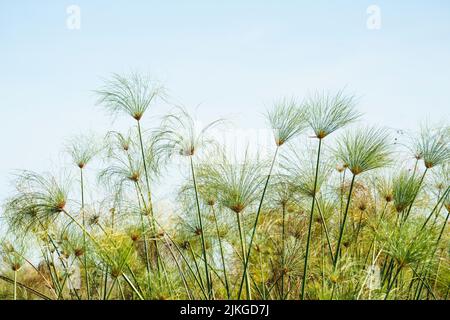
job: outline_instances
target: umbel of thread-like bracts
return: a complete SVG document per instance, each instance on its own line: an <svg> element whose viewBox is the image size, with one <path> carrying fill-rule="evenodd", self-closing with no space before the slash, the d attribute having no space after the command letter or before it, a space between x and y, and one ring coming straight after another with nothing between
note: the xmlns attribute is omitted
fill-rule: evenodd
<svg viewBox="0 0 450 320"><path fill-rule="evenodd" d="M68 140L65 149L73 166L58 168L53 174L22 171L14 173L15 192L4 202L2 213L2 227L7 231L2 239L0 271L0 299L11 299L302 299L448 299L450 283L448 222L450 206L449 183L449 125L424 126L416 133L398 135L390 130L366 126L357 110L358 99L343 92L313 94L301 101L295 98L277 99L264 116L274 138L266 159L249 150L229 150L213 139L213 130L228 125L222 118L200 128L195 119L183 107L174 107L155 125L149 125L153 112L161 112L171 103L167 91L160 83L137 73L129 75L114 75L96 92L99 105L114 115L128 117L132 124L127 132L107 131L103 140L88 133ZM170 183L170 189L175 190L170 209L156 204L154 191L169 188L169 176L176 176L178 183Z"/></svg>

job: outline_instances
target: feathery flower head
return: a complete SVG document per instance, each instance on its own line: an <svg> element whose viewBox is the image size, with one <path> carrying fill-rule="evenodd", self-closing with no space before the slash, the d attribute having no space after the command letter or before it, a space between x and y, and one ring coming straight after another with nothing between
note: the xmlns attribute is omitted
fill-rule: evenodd
<svg viewBox="0 0 450 320"><path fill-rule="evenodd" d="M393 178L392 183L392 191L394 203L394 206L397 212L400 213L407 209L413 202L420 187L420 178L416 176L405 170L402 170L398 175Z"/></svg>
<svg viewBox="0 0 450 320"><path fill-rule="evenodd" d="M128 152L130 152L130 150L134 144L134 142L132 136L131 131L127 134L123 134L119 132L115 131L112 131L108 132L105 138L108 148L108 154L111 155L117 150L123 151L127 153Z"/></svg>
<svg viewBox="0 0 450 320"><path fill-rule="evenodd" d="M264 166L263 162L256 160L252 160L246 152L243 160L239 162L228 159L225 154L219 155L220 161L217 161L213 164L207 165L199 172L200 176L199 180L205 181L217 191L220 203L236 213L240 213L260 197L260 191L264 176L262 173Z"/></svg>
<svg viewBox="0 0 450 320"><path fill-rule="evenodd" d="M22 228L28 230L37 224L42 224L64 210L67 203L67 186L61 184L57 182L56 178L50 175L41 175L37 173L29 171L23 171L17 175L16 188L16 194L7 201L5 211L9 221L10 226Z"/></svg>
<svg viewBox="0 0 450 320"><path fill-rule="evenodd" d="M222 119L217 120L212 122L200 129L197 128L194 120L184 108L177 107L175 112L164 117L160 128L155 132L154 137L160 152L167 152L168 156L178 155L190 157L194 155L200 148L205 147L211 144L214 144L214 140L208 136L208 132L213 128L224 122Z"/></svg>
<svg viewBox="0 0 450 320"><path fill-rule="evenodd" d="M271 183L269 187L273 190L270 193L278 205L285 206L291 201L293 200L296 191L296 185L293 179L289 175L285 174L279 174L274 176Z"/></svg>
<svg viewBox="0 0 450 320"><path fill-rule="evenodd" d="M355 175L357 175L367 171L384 167L390 164L391 160L390 156L392 151L392 146L389 142L389 136L386 130L373 128L367 129L360 129L353 132L348 132L338 143L338 147L336 151L337 158L348 166L348 169Z"/></svg>
<svg viewBox="0 0 450 320"><path fill-rule="evenodd" d="M402 226L402 228L395 228L393 232L388 222L382 223L377 233L377 237L381 240L380 242L385 252L397 261L400 268L409 265L413 265L416 263L422 263L428 261L433 245L435 236L431 230L423 233L422 226L423 221L420 219L412 220Z"/></svg>
<svg viewBox="0 0 450 320"><path fill-rule="evenodd" d="M450 163L450 144L449 136L450 131L448 127L436 129L432 129L427 126L423 127L419 136L414 143L414 149L418 151L422 158L424 162L425 167L428 169L444 164Z"/></svg>
<svg viewBox="0 0 450 320"><path fill-rule="evenodd" d="M378 194L388 203L392 202L394 198L393 191L393 186L392 179L384 176L381 176L376 178L375 184Z"/></svg>
<svg viewBox="0 0 450 320"><path fill-rule="evenodd" d="M22 267L24 263L24 258L26 247L21 239L15 239L13 245L9 240L3 239L0 245L0 256L5 264L13 271L19 271Z"/></svg>
<svg viewBox="0 0 450 320"><path fill-rule="evenodd" d="M147 110L155 101L158 98L164 98L166 90L162 85L150 79L150 77L136 73L132 73L129 75L124 76L117 74L113 74L112 79L106 82L103 88L95 92L99 95L98 104L102 105L113 114L120 113L124 113L129 115L137 121L140 121Z"/></svg>
<svg viewBox="0 0 450 320"><path fill-rule="evenodd" d="M281 167L288 175L292 176L292 182L295 189L299 193L308 197L314 197L314 187L316 178L315 174L316 160L317 155L316 151L309 150L303 151L298 150L292 146L288 152L281 157ZM326 159L322 158L320 161L320 169L317 177L316 194L320 192L321 188L329 178L332 168ZM305 157L305 153L309 155Z"/></svg>
<svg viewBox="0 0 450 320"><path fill-rule="evenodd" d="M307 118L308 114L306 109L300 106L298 102L293 98L290 99L284 98L275 103L273 110L269 111L266 117L273 131L275 139L275 142L278 147L283 145L291 139L299 135L308 126Z"/></svg>
<svg viewBox="0 0 450 320"><path fill-rule="evenodd" d="M100 148L99 148L97 143L92 137L84 136L80 135L71 139L67 145L66 149L68 153L71 157L73 162L81 169L82 169L100 152Z"/></svg>
<svg viewBox="0 0 450 320"><path fill-rule="evenodd" d="M356 100L354 96L348 96L344 95L343 91L339 91L337 94L333 95L329 93L317 93L306 100L305 104L309 112L308 119L309 125L313 130L318 139L322 139L339 129L353 122L359 118L360 114L355 110Z"/></svg>

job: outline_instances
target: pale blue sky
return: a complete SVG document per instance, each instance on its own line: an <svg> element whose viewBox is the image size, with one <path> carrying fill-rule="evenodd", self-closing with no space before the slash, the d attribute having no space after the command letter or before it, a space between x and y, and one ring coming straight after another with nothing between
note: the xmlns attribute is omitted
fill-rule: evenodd
<svg viewBox="0 0 450 320"><path fill-rule="evenodd" d="M239 1L235 0L221 1L54 1L7 1L0 1L0 200L10 192L10 173L15 169L50 170L57 164L63 142L71 135L86 131L104 132L112 127L111 121L100 108L94 107L95 99L92 92L109 73L133 70L149 71L165 83L176 100L188 106L200 105L200 113L206 120L231 114L239 126L259 128L264 125L260 115L274 98L287 94L302 97L309 91L320 89L339 89L344 87L361 96L360 109L369 123L404 129L415 129L424 118L433 121L448 120L450 100L450 2L446 0L347 1ZM81 30L75 31L66 29L66 7L76 3L81 9ZM368 30L366 8L373 4L380 6L382 21L381 30ZM167 105L154 109L154 115L167 112ZM124 127L131 122L119 121L113 127Z"/></svg>

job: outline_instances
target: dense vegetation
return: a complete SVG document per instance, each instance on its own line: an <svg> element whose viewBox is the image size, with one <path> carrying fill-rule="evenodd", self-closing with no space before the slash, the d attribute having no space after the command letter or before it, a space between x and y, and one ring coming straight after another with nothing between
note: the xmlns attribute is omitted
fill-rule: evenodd
<svg viewBox="0 0 450 320"><path fill-rule="evenodd" d="M449 178L449 126L425 126L417 133L400 137L390 130L364 126L356 109L357 99L342 92L314 94L300 102L294 99L279 99L265 116L274 136L272 154L268 159L243 150L233 154L211 136L211 131L225 125L221 119L199 129L191 116L183 108L176 108L155 128L145 128L145 118L159 100L169 100L163 87L137 73L126 77L116 75L97 91L98 103L113 114L132 117L135 123L128 133L108 132L101 143L83 135L70 140L66 149L72 160L77 179L27 171L16 173L15 192L4 204L1 216L8 233L1 235L0 299L448 299L450 286L448 218L450 213ZM185 176L175 200L176 214L154 210L154 186L162 183L172 162L176 160ZM86 171L93 170L92 161L102 163L95 183L86 183ZM87 193L95 193L94 201L88 201Z"/></svg>

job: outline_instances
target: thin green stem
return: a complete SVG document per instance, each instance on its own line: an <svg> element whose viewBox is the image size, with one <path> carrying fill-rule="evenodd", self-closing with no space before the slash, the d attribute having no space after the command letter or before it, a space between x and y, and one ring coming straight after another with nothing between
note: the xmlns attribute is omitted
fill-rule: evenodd
<svg viewBox="0 0 450 320"><path fill-rule="evenodd" d="M148 245L146 228L144 219L141 206L141 203L139 199L139 194L142 198L143 204L146 210L145 198L144 200L142 192L138 182L135 183L137 193L139 206L140 210L140 216L141 232L142 232L144 248L145 262L147 274L147 287L150 292L151 290L151 271L150 260L148 251Z"/></svg>
<svg viewBox="0 0 450 320"><path fill-rule="evenodd" d="M372 238L371 242L368 249L367 254L364 261L364 266L366 265L371 251L373 246L374 246L376 238L376 236L375 234ZM382 220L384 217L388 204L388 202L386 202L384 206L383 210L377 222L375 229L378 229L379 225L381 224Z"/></svg>
<svg viewBox="0 0 450 320"><path fill-rule="evenodd" d="M188 285L186 277L180 265L178 260L175 255L175 254L172 249L170 244L168 244L167 247L173 259L182 278L185 289L188 296L188 298L192 300L194 298L190 289Z"/></svg>
<svg viewBox="0 0 450 320"><path fill-rule="evenodd" d="M444 202L450 190L450 187L447 187L447 188L443 195L439 198L437 203L433 209L430 214L427 218L422 227L421 230L423 230L426 226L436 211L436 209L440 206L441 202Z"/></svg>
<svg viewBox="0 0 450 320"><path fill-rule="evenodd" d="M340 230L338 241L336 249L334 256L335 259L334 262L333 268L335 271L339 260L340 254L341 245L345 227L346 222L351 201L352 194L356 175L353 175L350 186L350 188L348 196L347 203L342 223Z"/></svg>
<svg viewBox="0 0 450 320"><path fill-rule="evenodd" d="M61 212L63 213L83 231L87 233L86 234L97 247L102 248L102 247L95 238L95 237L88 232L87 231L83 226L83 225L78 222L69 212L64 209ZM137 288L132 284L126 276L124 273L123 276L126 280L126 281L130 286L135 293L139 296L141 300L144 300L141 294ZM113 261L110 256L111 255L105 254L105 257L111 261Z"/></svg>
<svg viewBox="0 0 450 320"><path fill-rule="evenodd" d="M285 222L286 210L286 206L284 203L282 206L282 242L282 268L281 287L281 295L283 301L284 299L284 287L286 267L285 264Z"/></svg>
<svg viewBox="0 0 450 320"><path fill-rule="evenodd" d="M148 203L149 207L150 214L152 221L152 231L156 236L156 230L155 219L153 209L151 190L150 185L150 181L147 164L147 160L145 154L143 140L142 131L140 123L140 121L137 121L140 146L145 175L147 190L149 205ZM157 262L157 266L158 274L159 276L159 259L160 259L157 241L155 239L155 251Z"/></svg>
<svg viewBox="0 0 450 320"><path fill-rule="evenodd" d="M241 252L243 261L243 265L245 268L246 263L245 256L246 251L245 240L243 234L242 225L240 215L239 213L236 213L238 229L239 229L239 233L241 248ZM249 277L247 272L246 276L245 281L247 300L251 300L251 295Z"/></svg>
<svg viewBox="0 0 450 320"><path fill-rule="evenodd" d="M384 300L387 300L392 289L402 269L403 268L399 267L398 268L393 278L388 285L387 293L386 294Z"/></svg>
<svg viewBox="0 0 450 320"><path fill-rule="evenodd" d="M13 284L14 290L13 288L14 294L14 300L17 300L17 270L14 270L14 286Z"/></svg>
<svg viewBox="0 0 450 320"><path fill-rule="evenodd" d="M122 288L122 286L120 280L118 280L118 283L119 291L121 295L122 300L124 301L126 300L125 297L124 292Z"/></svg>
<svg viewBox="0 0 450 320"><path fill-rule="evenodd" d="M17 286L22 288L31 293L44 300L52 300L51 298L40 292L28 286L17 281L16 284ZM14 280L9 278L3 275L0 275L0 280L2 280L8 283L13 284L14 284Z"/></svg>
<svg viewBox="0 0 450 320"><path fill-rule="evenodd" d="M421 178L416 191L413 199L403 220L401 224L405 223L409 216L411 212L413 206L422 186L424 179L428 171L428 168L426 168Z"/></svg>
<svg viewBox="0 0 450 320"><path fill-rule="evenodd" d="M305 292L307 277L308 266L308 262L311 240L312 228L314 212L315 205L316 199L317 185L319 169L320 160L320 156L322 144L322 139L319 139L319 143L317 157L315 173L315 179L313 192L313 196L310 215L309 219L307 239L306 249L304 261L304 266L302 283L301 294L301 300L305 300Z"/></svg>
<svg viewBox="0 0 450 320"><path fill-rule="evenodd" d="M204 289L201 277L198 279L184 254L182 252L179 246L169 234L169 233L164 230L163 226L162 226L158 224L158 227L163 231L165 236L167 237L177 250L177 251L180 255L187 266L190 272L190 273L201 290L203 295L206 299L208 299L207 295ZM195 259L195 255L193 255L194 257L194 262L196 261Z"/></svg>
<svg viewBox="0 0 450 320"><path fill-rule="evenodd" d="M223 270L225 285L227 294L227 298L229 299L231 298L231 294L229 286L228 278L227 273L225 260L223 247L220 232L216 213L213 205L211 208L215 224L218 239L221 257Z"/></svg>
<svg viewBox="0 0 450 320"><path fill-rule="evenodd" d="M86 237L86 233L85 208L84 184L84 179L83 168L80 168L80 179L81 195L81 199L82 203L81 204L82 222L84 230L83 232L83 236L84 258L84 266L87 296L89 301L91 299L90 286L88 267L87 258L88 260L88 253Z"/></svg>
<svg viewBox="0 0 450 320"><path fill-rule="evenodd" d="M123 274L122 277L124 278L127 283L137 295L138 296L140 300L144 300L144 299L140 292L139 291L135 286L125 274Z"/></svg>
<svg viewBox="0 0 450 320"><path fill-rule="evenodd" d="M50 282L36 266L28 259L22 254L19 252L15 252L37 273L42 278L48 287L55 296L57 299L58 297L58 295L55 290L50 283Z"/></svg>
<svg viewBox="0 0 450 320"><path fill-rule="evenodd" d="M342 178L340 186L340 202L339 219L339 225L343 224L342 223L343 207L343 200L344 192L345 180L347 169L345 168L342 175Z"/></svg>
<svg viewBox="0 0 450 320"><path fill-rule="evenodd" d="M279 150L279 147L277 147L272 162L265 184L262 195L259 205L257 213L255 218L255 222L252 229L252 232L245 260L245 264L240 284L238 296L237 300L240 300L242 294L243 286L245 280L247 275L248 269L248 265L250 258L251 252L253 247L253 243L259 219L261 213L264 200L265 196L269 183Z"/></svg>
<svg viewBox="0 0 450 320"><path fill-rule="evenodd" d="M118 279L119 278L115 277L112 284L111 285L110 289L108 291L106 298L106 300L109 300L113 290L114 289L116 284L118 280Z"/></svg>
<svg viewBox="0 0 450 320"><path fill-rule="evenodd" d="M207 259L206 245L205 241L203 225L202 217L201 213L199 200L197 186L193 161L192 157L190 157L190 164L193 182L195 194L197 212L199 225L200 226L201 234L202 251L205 269L206 282L208 293L208 298L211 299L212 291L211 279L210 277Z"/></svg>
<svg viewBox="0 0 450 320"><path fill-rule="evenodd" d="M189 243L188 245L189 251L191 254L192 259L194 263L194 266L198 276L198 283L201 289L204 291L204 287L203 278L201 274L200 269L198 265L196 256L192 248L192 245ZM207 299L209 298L207 297L206 297Z"/></svg>
<svg viewBox="0 0 450 320"><path fill-rule="evenodd" d="M317 206L320 216L321 220L323 229L324 229L325 234L331 260L332 261L334 261L333 251L332 248L331 241L328 229L326 223L326 221L319 203L316 198L316 201Z"/></svg>
<svg viewBox="0 0 450 320"><path fill-rule="evenodd" d="M107 290L108 276L108 272L109 266L107 265L104 267L106 268L104 272L104 278L103 282L104 280L103 287L103 300L106 300L107 296Z"/></svg>

